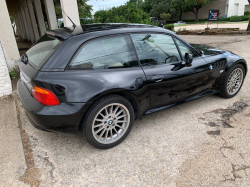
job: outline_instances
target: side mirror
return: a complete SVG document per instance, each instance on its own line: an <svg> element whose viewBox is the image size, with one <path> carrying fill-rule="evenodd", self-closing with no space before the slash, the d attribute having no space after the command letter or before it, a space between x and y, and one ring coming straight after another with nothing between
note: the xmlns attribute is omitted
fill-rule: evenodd
<svg viewBox="0 0 250 187"><path fill-rule="evenodd" d="M184 59L185 62L187 66L191 66L193 59L193 58L192 54L190 54L186 53Z"/></svg>

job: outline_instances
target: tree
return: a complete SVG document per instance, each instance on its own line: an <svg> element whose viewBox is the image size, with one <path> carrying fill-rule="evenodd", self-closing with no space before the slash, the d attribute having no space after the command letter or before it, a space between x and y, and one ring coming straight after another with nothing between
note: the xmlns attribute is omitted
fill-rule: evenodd
<svg viewBox="0 0 250 187"><path fill-rule="evenodd" d="M178 18L181 22L182 18L183 13L187 12L187 4L182 0L172 0L171 11L172 18L173 17Z"/></svg>
<svg viewBox="0 0 250 187"><path fill-rule="evenodd" d="M168 13L163 13L159 16L164 20L166 21L172 16Z"/></svg>
<svg viewBox="0 0 250 187"><path fill-rule="evenodd" d="M171 10L171 4L172 0L154 0L154 4L150 12L150 15L154 17L160 18L160 15L163 13L169 13Z"/></svg>
<svg viewBox="0 0 250 187"><path fill-rule="evenodd" d="M154 2L153 0L144 0L144 4L143 2L142 7L143 11L149 14L152 8L153 8Z"/></svg>
<svg viewBox="0 0 250 187"><path fill-rule="evenodd" d="M91 5L88 5L87 2L89 0L77 0L78 9L79 13L79 17L82 18L91 17L91 11L93 10ZM57 19L64 17L62 15L61 5L60 4L60 0L54 0L55 10Z"/></svg>
<svg viewBox="0 0 250 187"><path fill-rule="evenodd" d="M247 31L250 31L250 20L249 18L249 22L248 26ZM249 4L250 6L250 0L248 0Z"/></svg>
<svg viewBox="0 0 250 187"><path fill-rule="evenodd" d="M194 13L196 17L196 21L198 21L198 14L200 9L209 3L214 1L216 0L183 0L183 4L184 2L187 8L187 11L193 12Z"/></svg>
<svg viewBox="0 0 250 187"><path fill-rule="evenodd" d="M143 10L138 8L135 4L131 3L127 3L118 7L113 7L112 9L106 10L97 11L94 16L97 21L103 23L135 23L150 24L150 18L148 14L143 11Z"/></svg>
<svg viewBox="0 0 250 187"><path fill-rule="evenodd" d="M144 4L143 0L129 0L128 3L132 3L136 5L138 8L142 8L143 4Z"/></svg>

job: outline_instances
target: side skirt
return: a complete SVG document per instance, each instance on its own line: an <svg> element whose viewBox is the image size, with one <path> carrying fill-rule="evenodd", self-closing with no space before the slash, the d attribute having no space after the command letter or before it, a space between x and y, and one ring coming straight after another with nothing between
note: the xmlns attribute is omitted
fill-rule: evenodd
<svg viewBox="0 0 250 187"><path fill-rule="evenodd" d="M178 105L186 103L206 96L212 95L219 92L219 89L212 89L214 90L210 90L197 95L191 97L179 102L172 104L157 108L149 110L144 114L147 115L152 113L157 112L161 110L162 110Z"/></svg>

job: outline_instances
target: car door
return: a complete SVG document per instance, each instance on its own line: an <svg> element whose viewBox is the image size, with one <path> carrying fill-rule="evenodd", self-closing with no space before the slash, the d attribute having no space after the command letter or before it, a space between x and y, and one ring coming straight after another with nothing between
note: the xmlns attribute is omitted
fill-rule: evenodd
<svg viewBox="0 0 250 187"><path fill-rule="evenodd" d="M175 103L203 92L208 88L207 84L209 72L209 67L205 60L194 51L179 40L172 37L172 36L164 34L158 34L150 33L146 34L131 34L131 37L136 49L138 56L140 62L146 75L147 80L146 85L147 83L149 89L151 101L151 107L155 108ZM185 53L191 53L194 57L193 61L191 65L187 66L183 60Z"/></svg>

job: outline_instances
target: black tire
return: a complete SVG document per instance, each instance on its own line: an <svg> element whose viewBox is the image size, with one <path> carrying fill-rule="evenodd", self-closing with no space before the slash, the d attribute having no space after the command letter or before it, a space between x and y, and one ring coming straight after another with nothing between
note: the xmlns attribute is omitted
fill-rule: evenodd
<svg viewBox="0 0 250 187"><path fill-rule="evenodd" d="M128 100L123 97L119 95L109 95L100 99L93 104L87 112L85 117L83 121L82 128L83 133L85 136L87 140L93 147L101 149L108 149L113 147L119 144L127 137L131 130L133 125L134 119L134 111L132 106ZM130 121L126 130L122 136L116 141L109 144L104 144L97 141L93 134L92 130L92 126L94 122L96 116L104 107L109 105L113 103L118 103L126 107L129 112L130 116Z"/></svg>
<svg viewBox="0 0 250 187"><path fill-rule="evenodd" d="M237 64L235 65L229 69L229 71L227 73L224 81L220 92L217 94L221 97L226 98L231 98L238 94L238 93L241 89L242 86L244 82L245 76L245 70L244 66L240 64ZM229 94L227 90L227 86L228 80L232 72L236 69L238 68L242 69L243 73L243 78L242 83L240 87L237 92L231 95Z"/></svg>

